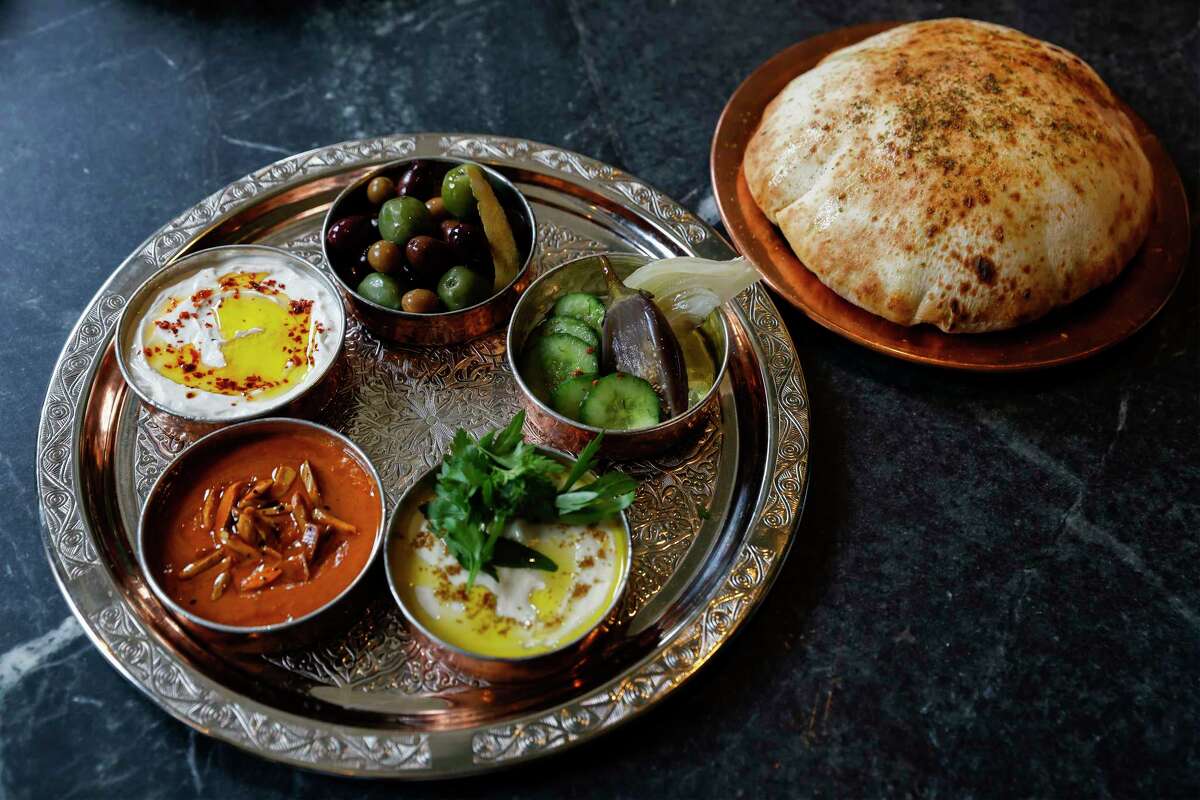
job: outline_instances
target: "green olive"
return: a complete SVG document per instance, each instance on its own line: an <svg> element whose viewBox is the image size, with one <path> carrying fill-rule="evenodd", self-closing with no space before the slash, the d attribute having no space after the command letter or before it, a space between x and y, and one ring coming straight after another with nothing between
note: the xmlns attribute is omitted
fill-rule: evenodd
<svg viewBox="0 0 1200 800"><path fill-rule="evenodd" d="M437 295L448 309L452 311L472 306L485 300L491 293L491 287L481 276L464 266L455 266L446 271L438 282Z"/></svg>
<svg viewBox="0 0 1200 800"><path fill-rule="evenodd" d="M431 217L423 202L414 197L406 196L391 199L384 203L380 210L378 219L380 236L403 247L412 236L433 232L434 228Z"/></svg>
<svg viewBox="0 0 1200 800"><path fill-rule="evenodd" d="M366 256L368 264L375 270L382 273L392 273L399 269L403 262L402 252L399 246L385 239L377 241L368 248Z"/></svg>
<svg viewBox="0 0 1200 800"><path fill-rule="evenodd" d="M428 289L417 288L406 292L401 299L401 305L403 310L410 313L433 313L439 310L439 297Z"/></svg>
<svg viewBox="0 0 1200 800"><path fill-rule="evenodd" d="M366 191L368 199L373 205L377 206L381 205L389 199L396 196L396 187L392 180L384 176L378 176L370 181L367 186Z"/></svg>
<svg viewBox="0 0 1200 800"><path fill-rule="evenodd" d="M368 275L360 282L357 288L358 294L370 301L390 309L399 309L401 305L400 289L396 281L388 275L376 272Z"/></svg>
<svg viewBox="0 0 1200 800"><path fill-rule="evenodd" d="M476 199L472 191L469 178L465 170L465 165L460 165L447 172L443 180L441 195L444 207L452 216L460 219L473 218L476 212Z"/></svg>

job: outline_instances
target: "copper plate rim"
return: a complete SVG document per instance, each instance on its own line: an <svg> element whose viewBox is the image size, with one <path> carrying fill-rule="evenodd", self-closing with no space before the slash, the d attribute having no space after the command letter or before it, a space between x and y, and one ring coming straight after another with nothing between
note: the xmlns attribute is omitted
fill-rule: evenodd
<svg viewBox="0 0 1200 800"><path fill-rule="evenodd" d="M735 246L755 264L767 285L820 326L879 353L915 363L975 372L1010 372L1040 369L1076 362L1095 355L1127 339L1151 321L1167 303L1182 278L1190 242L1189 206L1179 174L1163 145L1136 113L1123 103L1154 173L1155 212L1144 244L1115 281L1036 321L1007 331L978 334L948 334L927 323L909 328L886 320L856 306L827 288L795 255L779 230L769 222L750 196L742 169L745 148L768 102L794 78L813 67L827 54L904 23L888 20L841 28L799 42L773 56L753 71L732 94L720 115L711 145L710 172L714 196L724 225Z"/></svg>

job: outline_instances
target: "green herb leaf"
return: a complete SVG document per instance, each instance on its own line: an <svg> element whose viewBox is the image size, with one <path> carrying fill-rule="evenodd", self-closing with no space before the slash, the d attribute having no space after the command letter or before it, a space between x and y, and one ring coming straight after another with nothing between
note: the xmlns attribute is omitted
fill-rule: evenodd
<svg viewBox="0 0 1200 800"><path fill-rule="evenodd" d="M512 568L528 568L551 572L557 571L557 565L552 559L536 550L514 540L502 538L497 541L491 562L488 566L498 566Z"/></svg>
<svg viewBox="0 0 1200 800"><path fill-rule="evenodd" d="M467 586L472 587L480 571L495 577L497 566L557 570L551 558L502 536L510 520L521 518L536 522L559 521L570 524L586 524L602 521L619 513L633 502L637 483L621 472L607 472L578 490L570 491L591 468L602 437L598 436L585 448L559 489L558 479L564 470L563 464L538 452L534 446L521 438L525 412L519 412L505 428L491 431L476 439L460 428L455 434L449 453L445 456L435 487L435 497L421 508L432 530L444 541L449 551L468 573Z"/></svg>
<svg viewBox="0 0 1200 800"><path fill-rule="evenodd" d="M522 431L525 418L525 410L520 410L506 427L497 433L495 440L490 449L497 455L508 455L522 440Z"/></svg>
<svg viewBox="0 0 1200 800"><path fill-rule="evenodd" d="M561 492L568 492L591 467L605 434L602 430L598 435L588 442L580 453L576 461L560 489Z"/></svg>

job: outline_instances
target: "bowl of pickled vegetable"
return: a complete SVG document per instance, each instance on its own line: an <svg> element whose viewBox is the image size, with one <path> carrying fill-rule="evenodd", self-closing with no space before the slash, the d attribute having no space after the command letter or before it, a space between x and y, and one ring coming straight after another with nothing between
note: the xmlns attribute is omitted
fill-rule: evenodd
<svg viewBox="0 0 1200 800"><path fill-rule="evenodd" d="M677 444L704 421L706 408L719 389L728 358L728 333L722 309L709 305L700 319L675 311L676 292L665 293L662 298L625 284L651 259L630 253L586 256L557 267L535 280L517 304L508 333L508 359L532 423L552 446L576 453L603 430L602 454L610 458L638 458Z"/></svg>
<svg viewBox="0 0 1200 800"><path fill-rule="evenodd" d="M454 158L417 158L392 162L377 169L348 186L331 205L323 224L322 251L350 308L376 336L393 341L420 344L446 344L464 341L502 326L510 316L520 293L528 285L536 222L527 200L504 175L487 166Z"/></svg>

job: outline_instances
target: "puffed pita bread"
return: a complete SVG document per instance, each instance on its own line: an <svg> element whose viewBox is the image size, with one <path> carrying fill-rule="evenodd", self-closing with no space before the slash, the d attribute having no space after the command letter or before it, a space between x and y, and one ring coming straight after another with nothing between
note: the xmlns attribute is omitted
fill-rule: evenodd
<svg viewBox="0 0 1200 800"><path fill-rule="evenodd" d="M947 332L980 332L1009 328L1034 319L1114 279L1143 242L1153 213L1153 176L1134 129L1107 86L1084 61L1069 52L1006 27L964 19L944 19L903 25L828 55L817 67L796 78L769 104L744 156L745 177L757 205L783 232L799 259L836 293L860 307L906 326L928 321Z"/></svg>

